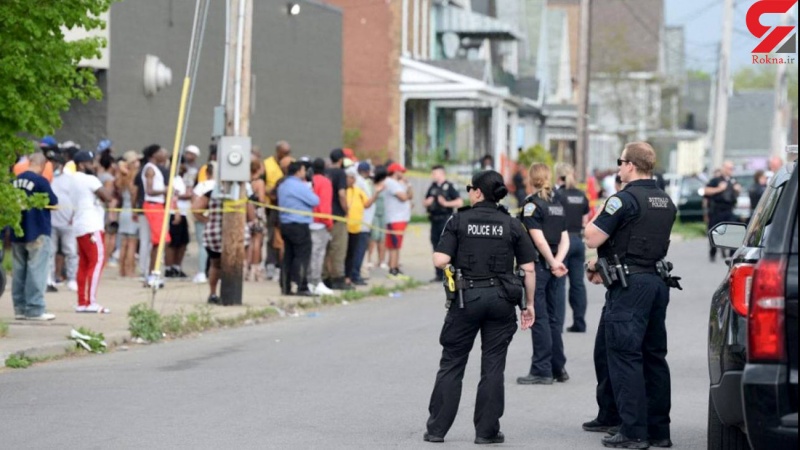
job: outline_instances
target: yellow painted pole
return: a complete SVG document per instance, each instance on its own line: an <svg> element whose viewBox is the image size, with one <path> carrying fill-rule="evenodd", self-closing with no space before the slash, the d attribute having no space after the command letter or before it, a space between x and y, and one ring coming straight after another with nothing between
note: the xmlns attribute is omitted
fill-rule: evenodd
<svg viewBox="0 0 800 450"><path fill-rule="evenodd" d="M167 186L165 205L165 214L161 226L161 235L158 245L154 268L152 274L157 278L156 282L152 283L153 297L151 303L153 303L156 289L159 287L158 278L160 278L161 261L165 246L165 237L167 237L173 193L173 180L176 174L179 163L180 145L181 139L184 131L183 127L187 100L191 81L190 76L184 78L174 143L170 169L170 174Z"/></svg>

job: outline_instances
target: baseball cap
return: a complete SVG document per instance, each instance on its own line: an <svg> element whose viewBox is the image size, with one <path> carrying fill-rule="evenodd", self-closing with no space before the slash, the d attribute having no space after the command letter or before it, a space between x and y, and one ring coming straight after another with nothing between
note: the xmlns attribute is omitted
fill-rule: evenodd
<svg viewBox="0 0 800 450"><path fill-rule="evenodd" d="M346 175L348 176L357 177L358 175L358 171L355 165L353 165L351 166L345 170Z"/></svg>
<svg viewBox="0 0 800 450"><path fill-rule="evenodd" d="M189 145L185 148L185 152L193 154L197 156L200 156L200 151L198 147L194 145Z"/></svg>
<svg viewBox="0 0 800 450"><path fill-rule="evenodd" d="M76 164L84 162L92 161L94 159L94 155L93 152L89 151L82 150L80 151L79 151L74 155L73 160Z"/></svg>
<svg viewBox="0 0 800 450"><path fill-rule="evenodd" d="M349 158L345 157L343 161L343 168L347 168L352 167L355 165L354 161Z"/></svg>
<svg viewBox="0 0 800 450"><path fill-rule="evenodd" d="M356 156L355 157L354 152L352 149L348 148L344 148L343 151L344 156L348 158L354 162L358 162L358 160Z"/></svg>
<svg viewBox="0 0 800 450"><path fill-rule="evenodd" d="M369 163L365 161L363 161L359 163L357 169L360 172L369 172L371 169L371 167Z"/></svg>
<svg viewBox="0 0 800 450"><path fill-rule="evenodd" d="M40 146L43 147L53 147L58 145L58 143L54 137L47 135L49 136L44 136L39 142Z"/></svg>
<svg viewBox="0 0 800 450"><path fill-rule="evenodd" d="M134 150L129 150L123 154L123 160L129 163L134 161L139 160L143 157L141 153Z"/></svg>
<svg viewBox="0 0 800 450"><path fill-rule="evenodd" d="M395 162L395 163L390 164L387 169L387 172L390 174L397 172L406 172L406 169L400 164Z"/></svg>
<svg viewBox="0 0 800 450"><path fill-rule="evenodd" d="M102 139L98 144L97 148L97 152L102 152L111 148L113 144L111 140L107 139Z"/></svg>

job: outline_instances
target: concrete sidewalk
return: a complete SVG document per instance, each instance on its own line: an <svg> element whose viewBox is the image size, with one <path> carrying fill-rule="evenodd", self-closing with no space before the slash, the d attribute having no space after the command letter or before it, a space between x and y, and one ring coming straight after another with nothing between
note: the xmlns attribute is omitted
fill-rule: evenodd
<svg viewBox="0 0 800 450"><path fill-rule="evenodd" d="M137 279L120 279L117 267L105 267L98 293L98 302L111 310L111 314L81 314L73 312L77 301L77 294L67 290L66 286L59 287L59 292L46 294L47 310L56 315L56 319L50 322L14 321L10 282L0 302L0 321L9 324L8 336L0 338L0 368L8 355L23 352L27 355L37 357L58 356L75 347L75 343L68 339L69 331L81 327L104 334L109 345L117 345L130 341L127 314L132 305L151 301L151 290L143 287L142 282ZM243 306L208 306L209 311L214 318L231 319L245 314L249 308L261 309L271 306L291 309L296 302L311 300L306 297L291 297L281 296L277 281L256 282L244 282ZM158 291L155 300L155 309L163 316L179 312L190 313L207 304L208 284L195 284L190 281L168 279L164 288ZM431 259L432 251L429 239L429 226L425 224L409 225L401 255L401 268L407 275L426 283L434 274ZM391 289L397 282L388 279L384 270L373 268L368 285L357 289L366 291L375 286L383 285ZM194 275L196 266L196 242L191 242L183 267L190 276Z"/></svg>

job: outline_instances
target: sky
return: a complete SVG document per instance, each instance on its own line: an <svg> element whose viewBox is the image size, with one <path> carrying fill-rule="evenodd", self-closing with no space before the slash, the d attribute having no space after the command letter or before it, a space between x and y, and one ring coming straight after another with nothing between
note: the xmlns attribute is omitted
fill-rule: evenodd
<svg viewBox="0 0 800 450"><path fill-rule="evenodd" d="M666 22L667 26L680 25L684 26L686 45L686 66L690 69L699 69L709 72L716 71L719 45L721 38L724 0L665 0ZM751 51L760 42L748 32L745 20L747 9L758 0L735 0L734 28L731 51L731 66L733 71L751 65ZM780 18L775 15L762 17L762 23L766 25L776 25ZM795 17L797 17L797 4L795 4Z"/></svg>

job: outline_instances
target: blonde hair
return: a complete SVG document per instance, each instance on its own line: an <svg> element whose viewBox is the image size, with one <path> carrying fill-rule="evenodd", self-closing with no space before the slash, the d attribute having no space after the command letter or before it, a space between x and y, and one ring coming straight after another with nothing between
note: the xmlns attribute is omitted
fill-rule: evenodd
<svg viewBox="0 0 800 450"><path fill-rule="evenodd" d="M545 200L550 200L552 195L551 170L545 163L535 163L530 166L529 173L529 177L530 185L538 191L536 195Z"/></svg>
<svg viewBox="0 0 800 450"><path fill-rule="evenodd" d="M564 162L556 163L555 172L556 170L556 175L559 179L563 179L566 188L571 189L575 188L576 184L574 169L570 164Z"/></svg>

